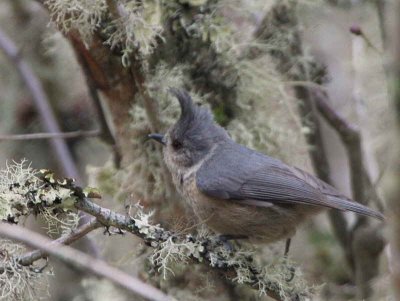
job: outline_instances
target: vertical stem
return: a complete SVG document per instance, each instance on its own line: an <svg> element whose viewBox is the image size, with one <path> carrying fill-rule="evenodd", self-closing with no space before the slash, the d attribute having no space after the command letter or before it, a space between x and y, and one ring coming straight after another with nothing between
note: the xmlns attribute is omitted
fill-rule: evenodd
<svg viewBox="0 0 400 301"><path fill-rule="evenodd" d="M394 156L394 160L390 172L386 175L384 180L386 193L388 200L388 211L390 230L390 265L392 277L392 281L395 295L394 299L400 300L400 138L399 140L400 132L400 39L399 35L400 25L400 4L397 0L392 11L395 25L391 33L391 43L390 47L391 53L390 76L392 104L396 115L397 125L398 129L394 138L394 147L396 147L396 152Z"/></svg>

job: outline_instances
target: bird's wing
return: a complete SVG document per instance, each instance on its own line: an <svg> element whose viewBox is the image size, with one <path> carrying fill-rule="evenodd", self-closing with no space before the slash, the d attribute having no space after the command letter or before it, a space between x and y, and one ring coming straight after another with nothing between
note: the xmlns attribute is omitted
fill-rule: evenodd
<svg viewBox="0 0 400 301"><path fill-rule="evenodd" d="M371 216L384 221L384 216L380 213L354 201L340 192L334 187L330 185L316 177L306 172L295 167L291 167L294 173L299 177L305 180L311 185L320 191L328 200L329 204L334 204L335 208L343 210L348 210L363 215Z"/></svg>
<svg viewBox="0 0 400 301"><path fill-rule="evenodd" d="M245 204L264 207L276 204L300 204L320 206L342 210L349 210L365 215L382 218L380 214L362 205L340 197L340 193L335 194L335 199L326 195L322 189L326 189L320 180L300 170L290 167L282 162L236 144L232 144L216 150L213 156L204 162L196 174L196 183L201 192L213 198L239 201Z"/></svg>

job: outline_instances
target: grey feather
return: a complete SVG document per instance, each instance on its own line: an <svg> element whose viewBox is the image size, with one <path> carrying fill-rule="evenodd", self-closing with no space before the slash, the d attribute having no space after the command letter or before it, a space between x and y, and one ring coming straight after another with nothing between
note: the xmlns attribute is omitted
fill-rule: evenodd
<svg viewBox="0 0 400 301"><path fill-rule="evenodd" d="M384 219L382 214L353 201L343 195L333 187L313 176L297 168L288 166L279 160L267 156L236 143L231 139L225 130L214 122L212 114L208 108L198 106L194 104L188 92L170 88L170 92L176 96L181 106L181 116L177 122L168 132L169 143L164 151L167 164L176 178L187 170L196 169L196 186L205 195L215 199L230 200L253 206L264 207L279 206L289 208L298 204L354 211L359 214L375 217L379 219ZM179 142L180 148L176 149L169 147L174 142ZM195 166L201 163L200 167Z"/></svg>
<svg viewBox="0 0 400 301"><path fill-rule="evenodd" d="M210 140L210 128L214 127L213 117L210 111L206 108L204 108L193 103L193 101L187 91L171 88L169 91L178 99L181 109L181 115L178 121L174 126L172 132L173 139L184 140Z"/></svg>
<svg viewBox="0 0 400 301"><path fill-rule="evenodd" d="M383 220L382 214L353 201L339 193L336 189L313 176L296 168L291 167L276 159L267 156L230 141L229 143L220 144L209 159L204 162L196 174L196 183L201 192L211 197L228 200L236 200L249 205L267 207L271 204L301 204L353 211L359 214L375 217Z"/></svg>
<svg viewBox="0 0 400 301"><path fill-rule="evenodd" d="M176 96L180 104L181 110L181 116L175 125L170 129L169 134L171 140L182 144L190 158L185 161L185 166L196 164L200 160L210 151L214 144L223 139L228 139L229 137L225 130L221 127L214 123L213 116L208 108L194 104L188 92L175 89L170 89L171 93Z"/></svg>

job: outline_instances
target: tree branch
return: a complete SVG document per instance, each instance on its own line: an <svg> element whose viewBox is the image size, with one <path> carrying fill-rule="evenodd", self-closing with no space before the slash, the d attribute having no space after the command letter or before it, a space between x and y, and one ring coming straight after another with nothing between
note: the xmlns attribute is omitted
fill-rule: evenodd
<svg viewBox="0 0 400 301"><path fill-rule="evenodd" d="M315 95L315 99L318 110L331 127L337 132L343 143L347 151L349 158L350 169L353 194L353 199L361 203L366 204L365 190L363 181L364 177L363 160L362 161L363 155L361 143L361 137L357 128L353 125L349 123L337 112L328 104L328 95L320 91L314 91Z"/></svg>
<svg viewBox="0 0 400 301"><path fill-rule="evenodd" d="M61 237L51 243L57 245L59 244L68 245L78 240L90 232L103 226L95 219L92 219L92 220L85 224L81 226L76 230L69 234ZM34 262L38 260L47 256L48 254L41 250L34 250L18 258L18 261L21 265L26 266L30 265ZM0 274L1 272L1 266L0 268Z"/></svg>
<svg viewBox="0 0 400 301"><path fill-rule="evenodd" d="M185 246L186 245L192 245L197 247L188 248L188 250L182 250L193 261L199 263L206 263L213 268L218 270L231 280L239 276L237 270L239 262L230 265L229 262L235 262L235 257L239 254L227 254L221 253L221 248L226 248L225 243L218 238L197 238L190 235L185 237L180 237L173 233L158 226L144 225L134 219L100 206L82 197L75 204L76 208L93 216L104 225L111 226L127 231L139 237L148 245L154 248L161 248L163 244L171 240L177 245ZM253 288L257 288L263 280L264 276L260 270L252 263L252 259L248 258L241 258L240 267L250 272L249 279L243 283ZM265 289L265 293L276 300L283 300L281 296L282 292L279 283L271 281L267 281ZM296 293L292 293L292 295L288 296L288 300L300 300L302 294ZM197 248L205 249L201 251Z"/></svg>
<svg viewBox="0 0 400 301"><path fill-rule="evenodd" d="M96 137L100 135L102 131L98 130L82 131L78 130L78 131L69 132L53 133L38 133L26 134L4 135L0 135L0 141L3 140L15 141L18 140L26 140L47 139L51 139L58 138L67 139L85 137Z"/></svg>
<svg viewBox="0 0 400 301"><path fill-rule="evenodd" d="M390 253L389 262L394 292L394 299L400 300L400 200L400 122L400 39L398 34L400 29L400 4L397 0L391 7L391 11L386 11L386 17L393 21L393 27L390 32L390 38L388 39L390 54L390 61L388 70L391 86L391 94L392 106L396 119L397 130L394 133L391 147L396 148L391 161L390 172L385 177L384 181L385 185L385 190L388 201L388 211L390 230L389 234L390 244Z"/></svg>
<svg viewBox="0 0 400 301"><path fill-rule="evenodd" d="M37 174L33 174L31 178L24 180L16 189L12 189L8 197L30 200L35 200L35 204L27 209L20 205L13 208L15 216L26 215L33 212L41 212L39 208L57 206L58 210L73 207L94 217L98 221L79 229L77 234L66 238L60 238L60 242L69 243L79 236L79 237L98 226L97 222L108 228L113 227L129 232L139 237L149 246L155 249L151 260L157 269L165 272L169 270L167 263L171 261L178 261L200 263L205 264L215 269L233 282L246 285L270 296L277 300L304 300L312 294L313 289L306 286L300 275L294 274L295 279L290 282L286 279L293 277L293 268L284 263L274 265L261 268L256 266L251 255L248 251L238 249L234 251L227 250L226 243L218 237L206 236L179 235L150 223L150 215L139 210L135 217L120 214L96 204L85 197L98 197L97 193L88 188L84 189L74 185L70 179L58 179L49 171L43 170ZM28 254L18 259L23 263L29 263L33 259L40 259L44 255L34 250L33 254ZM8 220L19 220L12 216L8 216ZM38 190L37 187L44 187ZM47 253L47 249L42 249Z"/></svg>
<svg viewBox="0 0 400 301"><path fill-rule="evenodd" d="M354 199L361 203L365 204L369 203L367 197L370 193L374 199L379 210L383 210L383 203L378 194L374 185L371 180L369 175L364 166L362 158L362 154L361 135L357 127L344 119L337 111L333 109L329 103L329 96L324 91L318 90L313 91L316 95L315 99L318 111L321 115L338 134L346 149L349 157L353 196Z"/></svg>
<svg viewBox="0 0 400 301"><path fill-rule="evenodd" d="M123 288L133 293L141 296L149 300L158 301L170 301L174 300L157 289L143 282L136 278L131 277L130 275L117 269L98 259L92 257L80 251L53 241L39 234L27 229L18 226L1 223L0 226L0 232L1 236L22 242L32 247L37 248L52 256L56 257L63 262L85 272L89 272L98 276L103 277L113 282Z"/></svg>

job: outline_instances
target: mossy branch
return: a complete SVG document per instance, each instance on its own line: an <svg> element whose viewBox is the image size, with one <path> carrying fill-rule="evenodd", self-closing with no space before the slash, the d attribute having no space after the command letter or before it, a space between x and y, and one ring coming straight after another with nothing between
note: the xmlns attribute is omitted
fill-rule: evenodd
<svg viewBox="0 0 400 301"><path fill-rule="evenodd" d="M166 295L159 290L147 284L140 280L133 277L128 274L109 265L103 261L95 258L71 247L63 246L56 242L52 242L47 238L39 234L25 228L9 225L4 223L0 225L0 233L1 235L24 243L32 247L39 248L47 253L76 268L105 278L126 289L131 292L143 297L147 300L158 301L173 301L174 299Z"/></svg>
<svg viewBox="0 0 400 301"><path fill-rule="evenodd" d="M297 272L291 282L286 281L293 273L293 269L284 264L260 268L253 260L252 253L239 249L233 251L226 247L226 242L217 237L207 236L178 235L150 222L151 214L144 213L140 208L135 216L123 215L98 205L88 199L100 197L94 189L83 189L75 184L71 179L55 179L54 175L48 170L43 170L39 173L29 172L30 177L24 179L24 183L15 183L9 187L14 199L18 199L19 205L8 211L8 215L5 219L9 221L19 220L9 215L14 214L19 217L28 215L34 212L38 213L44 208L56 208L64 210L81 210L97 219L91 227L97 227L97 222L108 228L114 227L120 230L132 233L143 240L145 244L155 249L151 261L155 266L157 270L163 272L165 277L169 269L168 264L174 261L198 263L206 264L217 270L233 282L246 285L258 290L260 294L266 294L278 300L304 300L310 296L312 289L306 287ZM36 251L18 259L21 264L29 264L31 260L42 258L44 254ZM0 198L6 198L7 191L3 191ZM24 199L26 206L20 206ZM19 212L18 207L24 211Z"/></svg>

